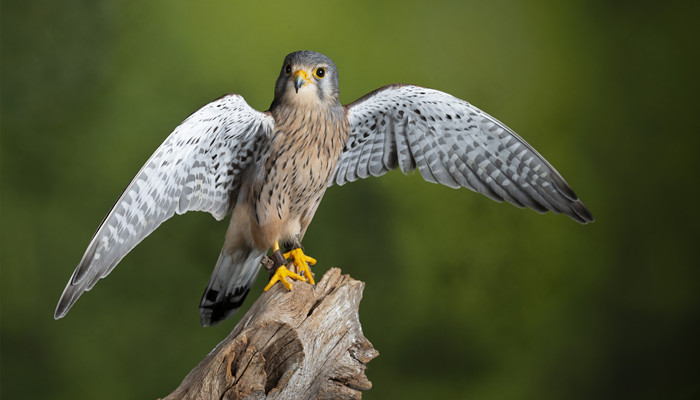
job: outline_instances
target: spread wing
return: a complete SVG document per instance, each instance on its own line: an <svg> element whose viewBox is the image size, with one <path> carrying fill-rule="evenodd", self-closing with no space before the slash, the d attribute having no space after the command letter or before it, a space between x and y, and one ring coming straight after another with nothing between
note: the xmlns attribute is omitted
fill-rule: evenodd
<svg viewBox="0 0 700 400"><path fill-rule="evenodd" d="M62 295L55 312L55 318L62 318L83 292L91 289L98 280L106 276L128 252L162 223L174 215L193 210L209 212L219 221L231 210L235 194L240 186L239 175L249 165L268 138L274 124L272 117L252 108L238 95L227 95L201 108L181 123L161 145L141 169L121 195L94 235L82 259L73 274Z"/></svg>
<svg viewBox="0 0 700 400"><path fill-rule="evenodd" d="M505 125L467 102L440 91L409 85L391 85L379 89L346 106L346 110L351 127L351 134L342 153L331 182L339 185L370 176L379 176L397 167L406 175L417 168L425 180L454 188L465 187L481 193L497 201L507 201L519 207L529 207L539 212L551 211L565 214L582 223L593 222L593 217L559 173L531 146Z"/></svg>

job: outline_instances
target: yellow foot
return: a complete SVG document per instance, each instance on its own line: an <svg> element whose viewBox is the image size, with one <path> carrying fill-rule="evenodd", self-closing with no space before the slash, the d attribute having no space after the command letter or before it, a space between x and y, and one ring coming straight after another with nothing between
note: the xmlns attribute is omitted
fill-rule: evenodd
<svg viewBox="0 0 700 400"><path fill-rule="evenodd" d="M312 274L310 270L309 265L313 265L317 263L315 259L304 254L301 248L298 248L284 254L284 257L292 260L294 265L297 267L299 272L305 276L308 280L310 284L315 285L315 282Z"/></svg>
<svg viewBox="0 0 700 400"><path fill-rule="evenodd" d="M265 286L264 291L268 291L277 281L280 281L288 290L292 290L292 284L286 280L287 277L298 280L303 281L307 281L304 277L289 270L283 265L278 268L266 287Z"/></svg>

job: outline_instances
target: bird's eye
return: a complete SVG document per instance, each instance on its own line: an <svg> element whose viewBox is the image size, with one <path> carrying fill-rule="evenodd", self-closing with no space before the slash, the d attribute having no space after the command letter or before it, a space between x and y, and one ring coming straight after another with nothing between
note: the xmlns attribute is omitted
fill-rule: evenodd
<svg viewBox="0 0 700 400"><path fill-rule="evenodd" d="M288 75L290 75L292 71L292 68L290 64L287 64L285 68L285 73Z"/></svg>
<svg viewBox="0 0 700 400"><path fill-rule="evenodd" d="M318 78L323 78L325 75L326 70L322 67L315 69L314 75Z"/></svg>

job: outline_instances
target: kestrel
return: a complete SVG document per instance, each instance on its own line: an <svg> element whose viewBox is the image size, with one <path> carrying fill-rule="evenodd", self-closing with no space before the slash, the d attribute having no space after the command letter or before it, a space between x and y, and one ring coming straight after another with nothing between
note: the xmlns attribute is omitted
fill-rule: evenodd
<svg viewBox="0 0 700 400"><path fill-rule="evenodd" d="M229 94L211 102L187 118L172 132L136 175L101 224L63 292L55 312L55 319L63 317L82 293L92 288L98 280L106 276L131 249L171 216L193 210L210 212L218 221L233 213L224 244L199 307L202 326L212 325L232 315L240 307L255 280L263 258L271 247L274 273L265 291L278 280L291 290L288 278L315 283L309 268L316 261L303 253L301 242L327 188L371 176L380 176L397 167L406 175L417 169L425 180L455 188L466 187L494 199L543 212L563 213L581 223L593 222L593 217L559 173L531 145L502 123L467 102L440 91L411 85L397 84L382 87L343 107L339 100L338 70L331 59L313 51L300 51L286 55L275 88L275 95L269 110L262 113L250 107L239 94ZM288 252L281 255L280 242Z"/></svg>

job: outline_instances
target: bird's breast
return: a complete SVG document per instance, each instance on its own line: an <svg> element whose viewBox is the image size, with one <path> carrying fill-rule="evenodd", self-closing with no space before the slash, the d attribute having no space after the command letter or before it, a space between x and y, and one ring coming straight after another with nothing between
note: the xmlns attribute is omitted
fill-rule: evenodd
<svg viewBox="0 0 700 400"><path fill-rule="evenodd" d="M250 201L254 206L257 225L262 226L278 226L277 230L304 230L308 224L325 191L349 134L349 123L343 112L343 117L325 116L320 113L304 113L298 112L289 114L286 118L279 118L271 139L269 156L261 166L264 170L259 179L251 188Z"/></svg>

